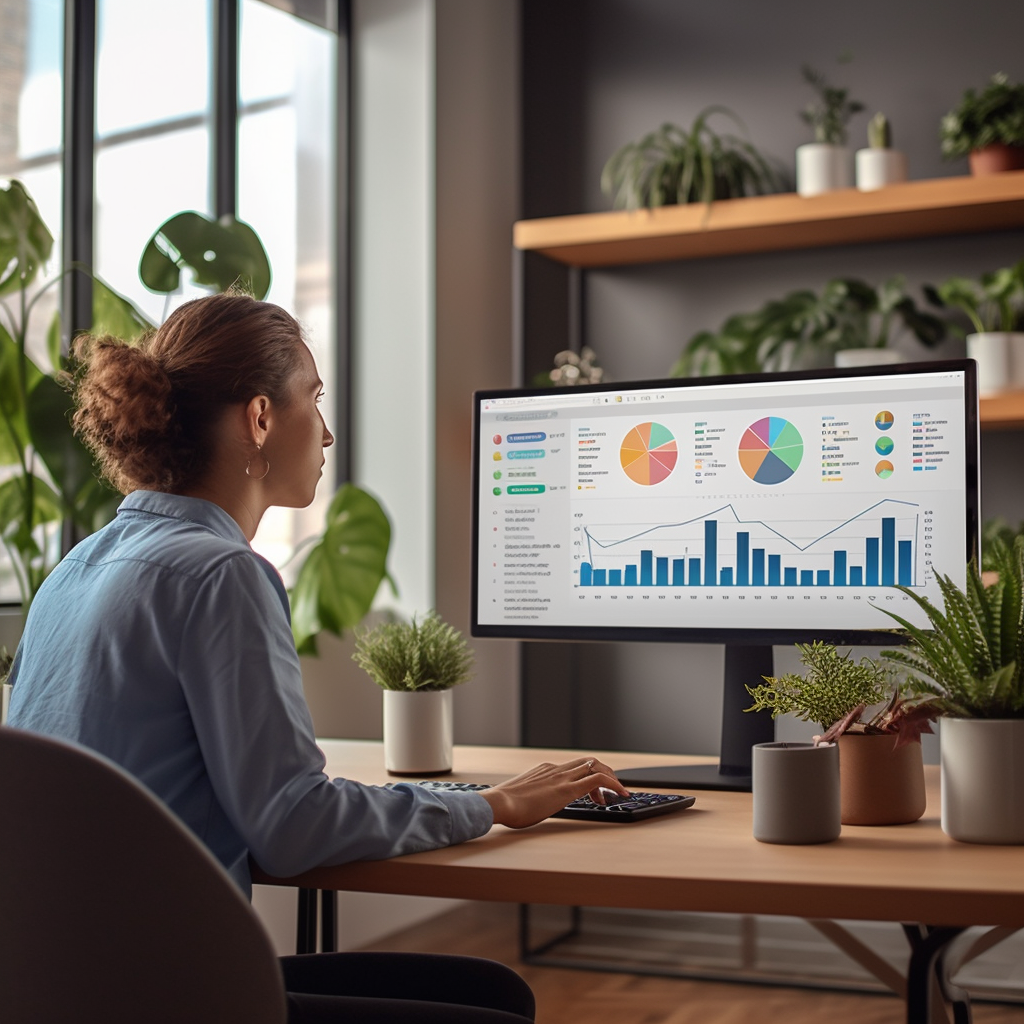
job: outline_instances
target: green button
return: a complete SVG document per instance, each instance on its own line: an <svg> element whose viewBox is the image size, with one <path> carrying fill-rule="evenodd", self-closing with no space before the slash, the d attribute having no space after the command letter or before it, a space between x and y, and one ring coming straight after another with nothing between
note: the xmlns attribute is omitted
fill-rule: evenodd
<svg viewBox="0 0 1024 1024"><path fill-rule="evenodd" d="M545 485L539 484L511 485L507 487L507 494L511 495L532 494L539 494L544 493L546 489Z"/></svg>

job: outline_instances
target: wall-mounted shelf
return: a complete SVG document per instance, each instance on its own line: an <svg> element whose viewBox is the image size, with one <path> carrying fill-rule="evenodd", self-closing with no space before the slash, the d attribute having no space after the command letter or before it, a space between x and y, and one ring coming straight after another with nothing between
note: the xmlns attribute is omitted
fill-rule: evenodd
<svg viewBox="0 0 1024 1024"><path fill-rule="evenodd" d="M1024 428L1024 391L1014 390L983 396L980 400L980 421L983 429L1017 429Z"/></svg>
<svg viewBox="0 0 1024 1024"><path fill-rule="evenodd" d="M980 177L955 177L906 182L868 193L849 188L807 198L792 193L718 201L708 207L701 204L545 218L516 222L512 238L516 249L536 252L566 265L590 268L901 239L1018 228L1024 227L1024 171Z"/></svg>

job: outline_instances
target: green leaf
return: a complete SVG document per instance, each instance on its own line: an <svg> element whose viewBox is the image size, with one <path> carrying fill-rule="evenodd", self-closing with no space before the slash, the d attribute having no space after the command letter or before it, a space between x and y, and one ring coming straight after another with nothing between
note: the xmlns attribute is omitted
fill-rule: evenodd
<svg viewBox="0 0 1024 1024"><path fill-rule="evenodd" d="M34 201L19 180L11 180L6 187L0 184L0 295L14 293L29 285L50 256L53 244L53 238L41 217Z"/></svg>
<svg viewBox="0 0 1024 1024"><path fill-rule="evenodd" d="M12 465L20 462L20 454L29 445L29 433L25 409L27 392L33 388L43 374L27 356L23 356L18 346L4 327L0 324L0 465ZM24 392L22 381L22 373L24 373Z"/></svg>
<svg viewBox="0 0 1024 1024"><path fill-rule="evenodd" d="M262 300L270 289L271 275L269 260L256 232L248 225L227 215L215 221L193 211L186 211L169 219L153 235L143 251L139 269L140 277L147 288L157 293L169 293L179 288L181 269L190 268L196 284L213 286L222 292L238 284Z"/></svg>
<svg viewBox="0 0 1024 1024"><path fill-rule="evenodd" d="M109 335L127 341L134 341L153 328L152 324L139 312L131 302L111 289L98 278L93 277L92 286L92 306L93 314L92 333L98 335Z"/></svg>
<svg viewBox="0 0 1024 1024"><path fill-rule="evenodd" d="M369 610L381 582L386 576L386 562L390 539L390 524L380 504L368 493L351 484L345 484L336 492L327 514L327 525L321 540L309 551L291 594L293 635L300 653L316 653L315 637L322 629L338 635L358 624Z"/></svg>

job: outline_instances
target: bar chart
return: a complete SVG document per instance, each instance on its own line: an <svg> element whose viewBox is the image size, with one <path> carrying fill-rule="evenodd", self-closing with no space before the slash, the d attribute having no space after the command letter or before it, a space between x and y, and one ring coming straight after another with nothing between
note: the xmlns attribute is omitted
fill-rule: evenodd
<svg viewBox="0 0 1024 1024"><path fill-rule="evenodd" d="M626 527L617 537L615 527L581 527L580 558L576 584L581 587L868 587L915 586L919 584L919 548L930 545L930 522L916 503L893 500L880 501L847 519L833 523L795 523L742 518L731 504L691 520L644 527L630 533Z"/></svg>

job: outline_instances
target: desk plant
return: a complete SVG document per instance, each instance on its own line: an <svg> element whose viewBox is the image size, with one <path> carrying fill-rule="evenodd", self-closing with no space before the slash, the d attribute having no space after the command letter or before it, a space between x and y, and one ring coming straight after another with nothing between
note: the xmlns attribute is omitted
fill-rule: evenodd
<svg viewBox="0 0 1024 1024"><path fill-rule="evenodd" d="M822 357L833 358L838 351L859 348L884 350L902 331L909 331L921 343L931 348L945 338L946 324L941 318L921 310L906 291L905 279L898 275L875 287L859 279L839 278L827 282L819 293L806 289L794 291L780 299L767 301L758 311L730 316L717 332L703 331L691 338L671 372L671 376L700 376L727 373L755 373L764 370L787 369Z"/></svg>
<svg viewBox="0 0 1024 1024"><path fill-rule="evenodd" d="M1005 73L996 73L979 93L970 88L964 91L961 101L941 119L940 132L942 154L947 160L969 156L972 174L977 175L1024 169L1024 84L1012 84Z"/></svg>
<svg viewBox="0 0 1024 1024"><path fill-rule="evenodd" d="M1024 843L1024 537L1018 537L1011 548L997 537L990 544L990 558L997 575L986 585L976 559L968 565L965 586L961 591L948 576L937 574L943 607L911 589L900 587L914 600L928 619L929 627L923 628L884 608L910 638L906 647L882 653L885 658L909 671L944 714L941 727L943 800L942 827L953 838L971 842Z"/></svg>
<svg viewBox="0 0 1024 1024"><path fill-rule="evenodd" d="M749 711L770 710L773 718L785 713L819 724L824 732L815 742L839 742L843 824L896 824L917 820L925 810L925 794L920 734L931 732L930 722L938 716L940 710L929 694L909 684L899 685L892 667L866 657L855 662L850 654L842 654L829 643L796 644L806 673L767 678L764 684L746 688L754 701Z"/></svg>
<svg viewBox="0 0 1024 1024"><path fill-rule="evenodd" d="M800 195L809 196L835 189L846 188L852 184L849 151L846 147L848 122L865 107L860 101L851 99L847 89L831 85L823 74L807 64L801 68L803 79L817 94L816 101L809 103L800 113L801 119L813 129L814 142L799 146L796 153L797 189Z"/></svg>
<svg viewBox="0 0 1024 1024"><path fill-rule="evenodd" d="M729 118L745 133L745 128L733 112L722 106L710 106L699 112L689 130L667 122L638 141L625 144L610 157L601 174L602 189L613 201L614 207L631 209L697 202L710 203L717 199L726 199L778 191L781 184L779 174L751 143L735 135L719 133L708 123L713 116Z"/></svg>
<svg viewBox="0 0 1024 1024"><path fill-rule="evenodd" d="M385 622L369 630L357 631L353 658L383 690L385 759L387 770L393 774L440 774L451 770L453 738L451 689L470 679L474 659L463 635L431 611L420 623L414 616L410 622Z"/></svg>
<svg viewBox="0 0 1024 1024"><path fill-rule="evenodd" d="M881 188L888 184L905 181L907 177L907 167L906 154L893 148L891 125L883 113L879 112L869 121L867 131L868 147L857 151L855 155L856 185L862 191L869 191Z"/></svg>

